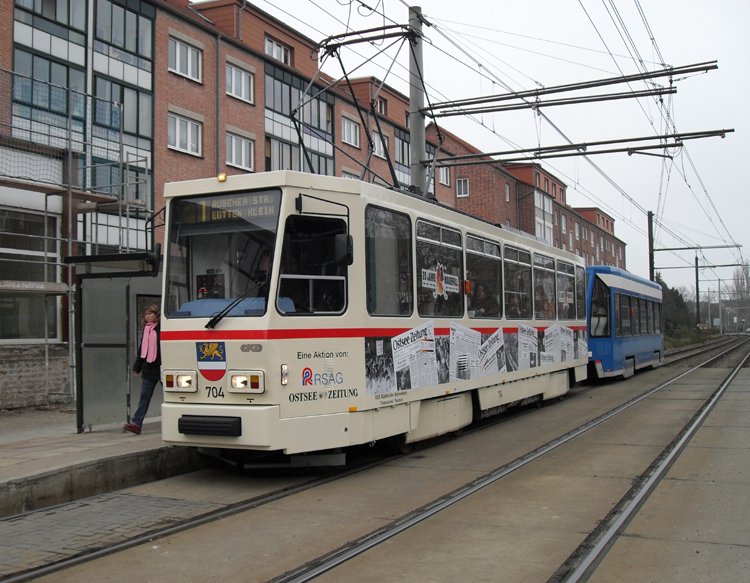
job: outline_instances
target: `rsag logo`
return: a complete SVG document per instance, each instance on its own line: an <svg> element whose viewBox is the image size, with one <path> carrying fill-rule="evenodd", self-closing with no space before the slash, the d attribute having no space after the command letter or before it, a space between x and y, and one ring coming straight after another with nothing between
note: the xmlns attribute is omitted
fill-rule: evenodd
<svg viewBox="0 0 750 583"><path fill-rule="evenodd" d="M332 386L342 384L344 381L343 372L332 372L314 373L312 369L306 366L302 371L302 386Z"/></svg>

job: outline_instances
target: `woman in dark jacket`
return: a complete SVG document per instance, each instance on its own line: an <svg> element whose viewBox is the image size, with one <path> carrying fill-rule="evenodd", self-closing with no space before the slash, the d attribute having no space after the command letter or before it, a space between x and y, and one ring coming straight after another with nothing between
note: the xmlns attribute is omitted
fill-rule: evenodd
<svg viewBox="0 0 750 583"><path fill-rule="evenodd" d="M139 353L132 367L132 375L142 377L141 392L138 407L131 422L124 425L125 430L137 435L141 433L142 424L146 414L156 385L160 380L161 357L160 348L160 308L156 305L149 305L144 312L144 329Z"/></svg>

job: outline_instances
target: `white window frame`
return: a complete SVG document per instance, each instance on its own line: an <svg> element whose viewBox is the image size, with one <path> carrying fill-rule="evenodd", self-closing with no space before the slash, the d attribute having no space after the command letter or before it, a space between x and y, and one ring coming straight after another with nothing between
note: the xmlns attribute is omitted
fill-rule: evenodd
<svg viewBox="0 0 750 583"><path fill-rule="evenodd" d="M387 115L388 108L386 99L382 97L378 97L376 103L377 113L383 116Z"/></svg>
<svg viewBox="0 0 750 583"><path fill-rule="evenodd" d="M168 147L174 150L197 156L202 156L202 123L198 121L170 112L168 115ZM190 130L193 128L197 128L197 137L194 142L191 138L193 134ZM184 142L185 146L180 145L183 140L183 134L186 134Z"/></svg>
<svg viewBox="0 0 750 583"><path fill-rule="evenodd" d="M562 214L561 215L561 230L562 234L567 234L567 220L566 215Z"/></svg>
<svg viewBox="0 0 750 583"><path fill-rule="evenodd" d="M506 203L509 203L510 201L510 185L506 183L504 186L505 199Z"/></svg>
<svg viewBox="0 0 750 583"><path fill-rule="evenodd" d="M457 178L456 181L456 197L468 197L470 193L469 186L469 178Z"/></svg>
<svg viewBox="0 0 750 583"><path fill-rule="evenodd" d="M171 60L172 50L169 51L168 62L168 70L176 74L193 80L197 82L202 82L202 51L199 49L185 42L174 37L170 36L169 41L170 47L174 44L174 64ZM194 60L190 56L197 55L197 65L193 66ZM181 48L185 53L183 56ZM197 67L197 71L192 70ZM186 60L185 64L182 60Z"/></svg>
<svg viewBox="0 0 750 583"><path fill-rule="evenodd" d="M450 186L450 168L446 166L440 166L439 169L439 183L446 186Z"/></svg>
<svg viewBox="0 0 750 583"><path fill-rule="evenodd" d="M388 146L388 136L374 131L372 132L373 150L373 154L378 157L385 159Z"/></svg>
<svg viewBox="0 0 750 583"><path fill-rule="evenodd" d="M284 44L269 37L266 37L264 45L265 47L265 54L287 65L291 65L291 48Z"/></svg>
<svg viewBox="0 0 750 583"><path fill-rule="evenodd" d="M341 176L348 179L359 180L360 176L360 175L344 170L343 169Z"/></svg>
<svg viewBox="0 0 750 583"><path fill-rule="evenodd" d="M232 97L239 99L248 103L254 103L254 75L248 71L228 62L227 61L225 70L226 76L226 94ZM247 94L244 93L247 88ZM239 83L237 82L239 77Z"/></svg>
<svg viewBox="0 0 750 583"><path fill-rule="evenodd" d="M342 142L358 148L360 147L360 124L357 122L346 117L342 117L341 136Z"/></svg>
<svg viewBox="0 0 750 583"><path fill-rule="evenodd" d="M226 133L226 165L235 167L250 171L254 171L254 165L255 145L253 140L228 131Z"/></svg>

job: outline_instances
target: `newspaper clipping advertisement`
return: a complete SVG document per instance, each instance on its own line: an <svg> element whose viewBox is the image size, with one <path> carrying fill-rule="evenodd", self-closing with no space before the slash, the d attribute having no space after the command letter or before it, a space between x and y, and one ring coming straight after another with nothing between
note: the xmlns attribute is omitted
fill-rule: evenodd
<svg viewBox="0 0 750 583"><path fill-rule="evenodd" d="M574 343L573 330L565 326L559 324L555 324L544 330L544 351L541 358L542 363L556 363L565 362L573 358Z"/></svg>
<svg viewBox="0 0 750 583"><path fill-rule="evenodd" d="M478 355L481 342L481 333L451 321L450 334L450 380L463 380L477 377L479 370Z"/></svg>
<svg viewBox="0 0 750 583"><path fill-rule="evenodd" d="M538 340L536 328L527 325L519 324L518 329L518 361L519 369L533 368L537 366Z"/></svg>
<svg viewBox="0 0 750 583"><path fill-rule="evenodd" d="M429 322L419 327L415 328L391 339L391 343L398 390L411 389L438 383L438 379L435 349L434 322Z"/></svg>
<svg viewBox="0 0 750 583"><path fill-rule="evenodd" d="M479 351L479 360L480 376L486 376L506 372L506 366L504 337L502 328L498 328L495 332L488 337L482 344Z"/></svg>

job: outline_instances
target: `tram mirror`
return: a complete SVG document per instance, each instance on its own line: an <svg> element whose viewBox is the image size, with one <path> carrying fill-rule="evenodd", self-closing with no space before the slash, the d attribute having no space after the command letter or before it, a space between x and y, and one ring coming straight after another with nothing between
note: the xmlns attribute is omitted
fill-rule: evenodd
<svg viewBox="0 0 750 583"><path fill-rule="evenodd" d="M341 265L351 265L353 262L353 241L351 235L343 233L335 235L334 247L335 259L336 264Z"/></svg>

